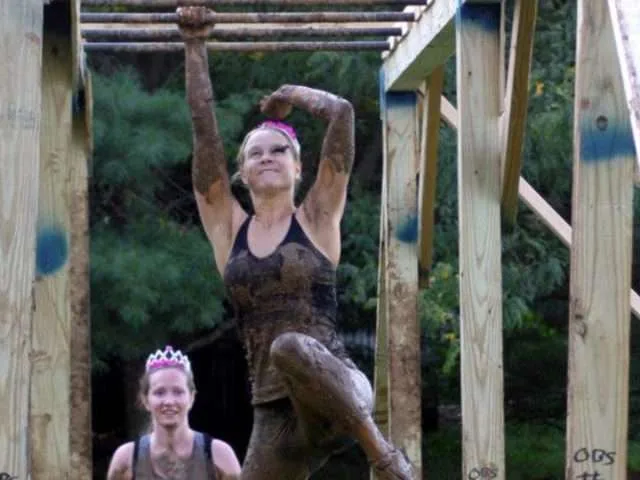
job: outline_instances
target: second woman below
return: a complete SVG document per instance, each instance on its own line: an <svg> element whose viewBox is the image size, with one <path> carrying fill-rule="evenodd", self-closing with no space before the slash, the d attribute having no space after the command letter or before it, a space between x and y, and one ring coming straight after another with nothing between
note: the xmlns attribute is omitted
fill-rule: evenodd
<svg viewBox="0 0 640 480"><path fill-rule="evenodd" d="M205 41L211 28L209 10L199 6L178 8L179 24L185 43L186 94L191 111L194 136L193 171L194 191L202 224L213 248L216 265L222 275L246 351L251 380L254 424L242 471L243 480L304 480L325 463L330 455L358 442L376 471L378 479L413 479L412 469L405 456L385 440L372 419L373 393L368 379L349 358L336 333L336 270L341 254L340 227L354 155L354 110L348 101L330 93L303 86L285 85L261 101L262 112L272 118L246 134L237 157L238 176L249 192L254 214L249 215L232 195L222 141L218 131ZM328 123L314 183L299 206L294 203L294 192L302 174L300 146L293 128L282 121L295 106Z"/></svg>

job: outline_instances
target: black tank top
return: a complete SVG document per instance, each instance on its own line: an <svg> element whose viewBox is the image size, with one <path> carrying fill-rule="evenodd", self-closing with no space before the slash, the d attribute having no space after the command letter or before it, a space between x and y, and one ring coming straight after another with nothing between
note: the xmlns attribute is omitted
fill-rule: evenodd
<svg viewBox="0 0 640 480"><path fill-rule="evenodd" d="M251 216L240 227L224 272L224 281L229 299L233 307L239 330L244 343L252 388L253 405L287 397L286 387L269 361L270 344L282 333L295 332L309 335L323 344L336 356L352 366L343 345L337 336L335 328L337 304L336 295L336 270L332 262L313 245L302 229L294 214L288 231L284 239L273 252L265 257L257 257L250 252L246 238Z"/></svg>

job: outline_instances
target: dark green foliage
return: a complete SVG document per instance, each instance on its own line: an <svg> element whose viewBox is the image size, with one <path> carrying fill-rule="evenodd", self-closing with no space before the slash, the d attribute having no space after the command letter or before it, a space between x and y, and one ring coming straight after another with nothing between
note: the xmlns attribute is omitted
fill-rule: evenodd
<svg viewBox="0 0 640 480"><path fill-rule="evenodd" d="M213 263L212 251L194 218L195 206L189 184L174 172L188 167L187 159L191 149L191 134L188 112L182 95L161 89L152 95L142 91L135 76L123 72L109 78L95 76L95 114L94 125L95 147L91 185L91 272L93 349L94 369L106 369L111 358L136 359L163 344L187 338L195 332L211 327L223 317L222 288Z"/></svg>

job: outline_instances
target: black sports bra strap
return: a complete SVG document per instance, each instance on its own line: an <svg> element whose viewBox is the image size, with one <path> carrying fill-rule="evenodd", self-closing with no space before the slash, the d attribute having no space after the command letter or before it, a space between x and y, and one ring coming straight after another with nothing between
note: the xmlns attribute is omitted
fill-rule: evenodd
<svg viewBox="0 0 640 480"><path fill-rule="evenodd" d="M232 248L232 255L236 253L240 250L248 249L248 242L247 235L249 223L252 217L248 215L247 217L238 230Z"/></svg>

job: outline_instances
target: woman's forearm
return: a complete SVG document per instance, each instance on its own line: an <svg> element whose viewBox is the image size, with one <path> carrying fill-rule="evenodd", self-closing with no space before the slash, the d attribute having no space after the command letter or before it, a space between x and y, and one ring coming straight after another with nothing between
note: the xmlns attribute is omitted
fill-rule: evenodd
<svg viewBox="0 0 640 480"><path fill-rule="evenodd" d="M206 46L203 41L190 41L185 43L185 67L187 100L191 111L194 145L192 172L194 187L201 194L206 196L212 184L222 178L226 178L227 174L223 143L218 131L217 122L214 113L214 96L209 71Z"/></svg>
<svg viewBox="0 0 640 480"><path fill-rule="evenodd" d="M343 98L328 92L304 86L292 85L284 85L277 90L278 97L296 107L304 109L313 115L329 122L323 145L323 160L329 161L336 172L348 174L352 169L354 158L354 112L351 103Z"/></svg>
<svg viewBox="0 0 640 480"><path fill-rule="evenodd" d="M282 85L277 92L279 98L307 111L313 115L328 121L345 114L347 110L351 109L350 103L346 100L338 96L328 92L304 86L296 85Z"/></svg>

